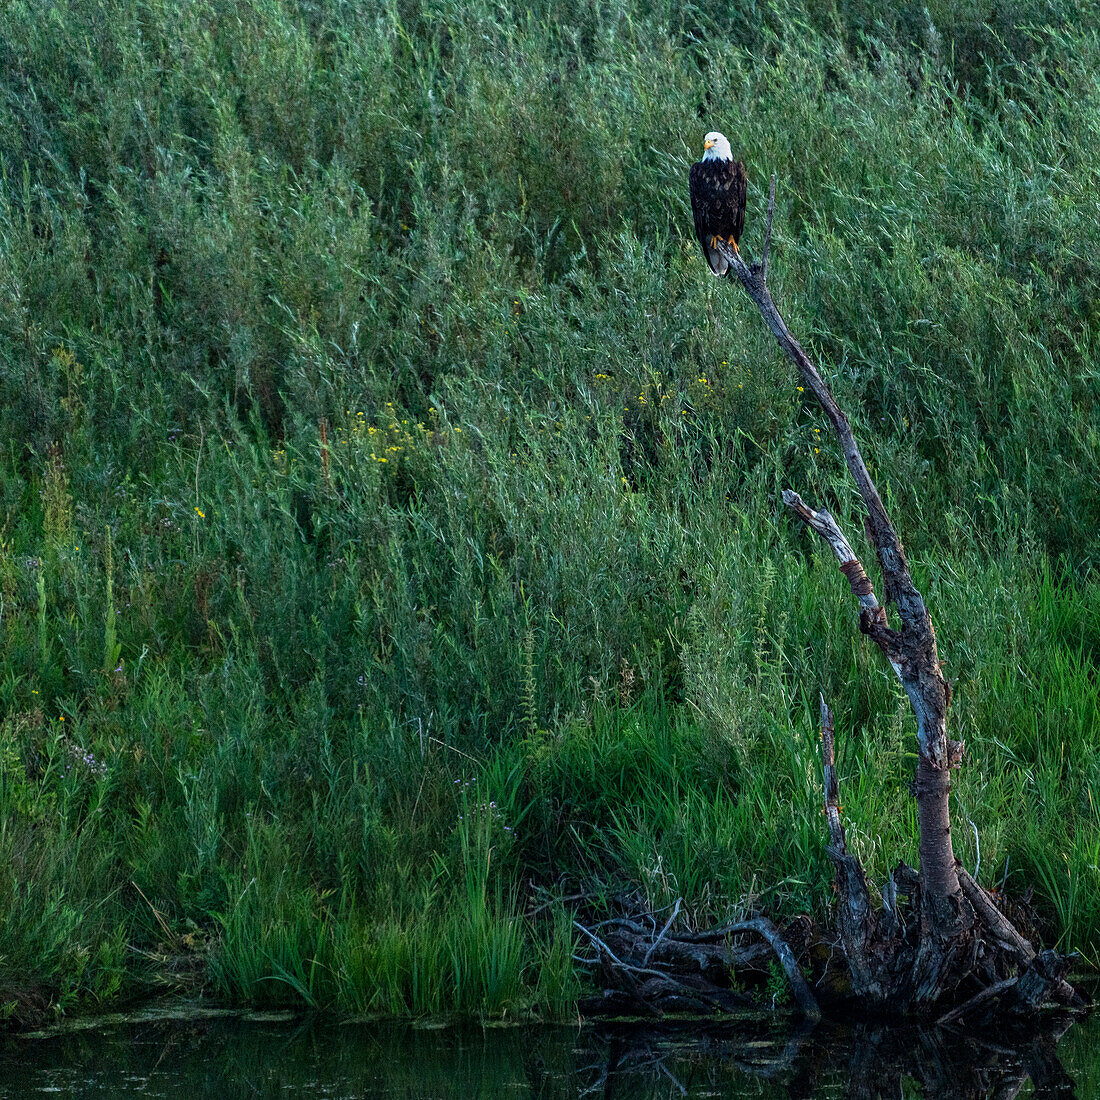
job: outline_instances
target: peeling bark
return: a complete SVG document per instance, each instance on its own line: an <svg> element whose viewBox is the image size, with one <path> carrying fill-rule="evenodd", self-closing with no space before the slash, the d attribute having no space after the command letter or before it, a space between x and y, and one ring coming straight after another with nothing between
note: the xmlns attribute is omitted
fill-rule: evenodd
<svg viewBox="0 0 1100 1100"><path fill-rule="evenodd" d="M831 841L828 853L836 869L837 888L840 899L838 918L841 942L851 975L852 991L855 996L881 1003L885 998L885 992L870 958L870 954L875 925L870 893L862 866L857 858L848 852L845 831L840 817L839 802L839 786L835 766L834 727L831 712L821 697L821 728L825 813Z"/></svg>
<svg viewBox="0 0 1100 1100"><path fill-rule="evenodd" d="M861 606L860 628L880 647L906 691L917 719L919 757L916 791L921 823L920 846L922 885L928 899L953 899L955 904L932 906L929 915L939 928L941 921L952 921L961 897L951 840L948 803L950 762L946 725L949 690L941 668L934 629L922 596L913 582L902 543L886 511L846 416L819 372L783 320L767 286L767 263L774 212L775 178L771 182L764 248L760 261L747 265L740 253L727 250L731 275L736 276L832 425L847 466L867 510L867 531L883 573L885 602L895 606L901 625L899 631L890 628L885 608L878 603L870 580L846 538L827 511L816 512L789 490L784 492L784 502L831 546Z"/></svg>
<svg viewBox="0 0 1100 1100"><path fill-rule="evenodd" d="M911 789L918 804L920 875L899 865L882 890L883 909L874 912L863 868L848 848L840 816L832 715L822 698L822 751L826 817L830 836L829 855L836 869L838 927L854 998L902 1011L924 1011L936 1003L956 1003L959 1016L1000 1003L1014 1011L1033 1012L1048 999L1070 1004L1077 996L1064 980L1064 960L1052 952L1036 952L957 863L953 853L950 818L951 770L961 764L964 746L946 735L950 688L943 675L934 627L922 596L914 584L902 544L868 470L848 420L813 362L788 329L767 287L767 265L775 203L775 180L772 176L762 258L748 264L741 253L716 244L729 263L729 277L737 279L828 418L866 510L865 528L882 573L884 601L880 604L873 583L832 514L807 505L794 490L783 490L784 503L831 548L860 608L859 629L878 646L906 691L917 721L918 761ZM893 605L899 626L892 627L886 610ZM903 908L898 895L911 899Z"/></svg>

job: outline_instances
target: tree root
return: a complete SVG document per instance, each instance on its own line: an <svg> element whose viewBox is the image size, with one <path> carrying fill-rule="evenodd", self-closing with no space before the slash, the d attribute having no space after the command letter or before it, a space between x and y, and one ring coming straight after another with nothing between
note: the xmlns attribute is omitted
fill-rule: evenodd
<svg viewBox="0 0 1100 1100"><path fill-rule="evenodd" d="M801 971L795 953L774 923L763 917L733 922L705 932L669 931L682 901L678 899L673 915L657 933L657 922L640 910L596 924L599 933L575 920L574 924L595 951L595 956L578 957L577 961L600 969L606 989L601 1000L584 1005L590 1014L640 1014L661 1016L668 1012L714 1013L735 1011L756 1003L745 986L762 985L772 977L775 960L786 975L792 1003L799 1016L815 1022L821 1018L820 1008Z"/></svg>
<svg viewBox="0 0 1100 1100"><path fill-rule="evenodd" d="M836 928L825 935L807 917L794 922L783 933L765 916L735 921L705 931L676 930L682 899L663 923L640 907L623 902L623 912L589 927L573 921L595 954L577 957L580 963L600 968L605 996L582 1006L586 1014L663 1016L667 1013L715 1014L760 1004L759 990L774 987L776 960L786 976L793 1010L809 1022L821 1019L821 1001L831 1015L864 1015L929 1018L944 1026L965 1018L969 1023L1034 1018L1047 1003L1076 1008L1086 1003L1064 978L1069 961L1052 950L1036 950L999 908L995 899L957 863L961 894L953 920L930 919L918 872L900 862L882 887L882 908L874 908L864 869L848 848L840 811L832 716L823 699L821 732L825 814L829 830L828 853L836 869ZM945 926L957 929L953 937L942 934Z"/></svg>

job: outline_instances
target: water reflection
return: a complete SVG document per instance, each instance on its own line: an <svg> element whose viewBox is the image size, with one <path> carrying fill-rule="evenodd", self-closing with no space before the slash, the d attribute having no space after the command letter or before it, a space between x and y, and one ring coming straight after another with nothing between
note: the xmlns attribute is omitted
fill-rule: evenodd
<svg viewBox="0 0 1100 1100"><path fill-rule="evenodd" d="M944 1030L899 1029L867 1025L841 1029L824 1026L784 1036L766 1032L754 1037L743 1028L696 1031L685 1044L683 1035L635 1032L611 1037L608 1056L588 1094L607 1098L639 1096L638 1079L663 1073L673 1090L654 1089L644 1095L777 1096L796 1098L839 1096L870 1100L879 1098L920 1097L930 1100L1000 1100L1025 1094L1052 1097L1093 1096L1093 1092L1078 1092L1055 1047L1070 1023L1066 1020L1046 1028L1042 1035L1008 1037L970 1036ZM750 1082L761 1086L753 1092Z"/></svg>
<svg viewBox="0 0 1100 1100"><path fill-rule="evenodd" d="M54 1094L102 1098L128 1096L179 1098L305 1095L370 1100L377 1098L590 1097L608 1100L720 1097L778 1097L931 1098L1089 1097L1100 1095L1100 1028L1094 1020L1068 1027L1055 1022L1042 1034L974 1038L947 1031L900 1031L868 1026L799 1030L766 1021L668 1026L609 1025L583 1028L418 1028L394 1025L344 1024L266 1017L169 1018L148 1014L90 1029L58 1032L47 1037L5 1037L0 1044L0 1098Z"/></svg>

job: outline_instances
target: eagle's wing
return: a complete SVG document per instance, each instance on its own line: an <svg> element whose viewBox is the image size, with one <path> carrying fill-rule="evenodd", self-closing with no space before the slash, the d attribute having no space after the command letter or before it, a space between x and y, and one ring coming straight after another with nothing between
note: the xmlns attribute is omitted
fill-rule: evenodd
<svg viewBox="0 0 1100 1100"><path fill-rule="evenodd" d="M733 235L735 242L739 242L743 231L747 198L747 176L743 162L738 161L733 164L733 181L731 189L731 204L733 208Z"/></svg>
<svg viewBox="0 0 1100 1100"><path fill-rule="evenodd" d="M726 274L729 265L723 256L710 246L710 238L714 232L710 227L715 212L713 208L713 199L702 161L691 164L689 172L689 194L691 201L695 231L705 257L713 273L720 276Z"/></svg>

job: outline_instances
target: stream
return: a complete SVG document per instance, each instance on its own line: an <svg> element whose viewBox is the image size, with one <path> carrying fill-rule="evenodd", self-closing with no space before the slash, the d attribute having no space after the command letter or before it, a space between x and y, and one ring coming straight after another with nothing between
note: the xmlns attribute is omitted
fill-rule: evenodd
<svg viewBox="0 0 1100 1100"><path fill-rule="evenodd" d="M719 1023L484 1027L334 1022L275 1013L231 1013L181 1006L66 1025L44 1032L0 1037L0 1098L32 1096L210 1098L313 1096L339 1098L427 1098L536 1097L658 1098L705 1097L939 1097L955 1099L1029 1096L1100 1097L1100 1015L1072 1025L1053 1021L1045 1033L965 1035L959 1030L820 1025L808 1031L786 1022L752 1017Z"/></svg>

